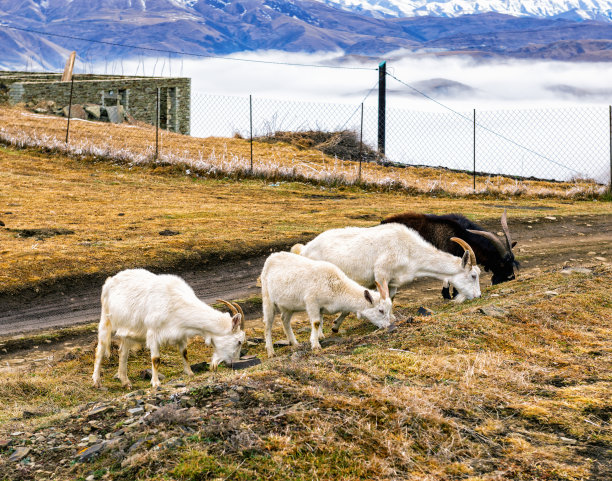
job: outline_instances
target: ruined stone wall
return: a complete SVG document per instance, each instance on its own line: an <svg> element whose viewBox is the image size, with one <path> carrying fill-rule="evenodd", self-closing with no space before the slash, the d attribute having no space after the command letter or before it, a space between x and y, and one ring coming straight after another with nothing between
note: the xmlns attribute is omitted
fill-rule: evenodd
<svg viewBox="0 0 612 481"><path fill-rule="evenodd" d="M156 94L158 87L163 98L160 104L164 105L166 110L160 113L160 124L162 128L186 134L190 134L190 116L191 78L153 78L112 76L74 75L73 104L81 104L88 103L104 105L122 104L128 113L138 120L154 125L156 121ZM61 74L24 74L16 72L11 75L0 75L0 102L4 94L5 100L12 104L52 100L62 107L69 104L71 82L60 82Z"/></svg>

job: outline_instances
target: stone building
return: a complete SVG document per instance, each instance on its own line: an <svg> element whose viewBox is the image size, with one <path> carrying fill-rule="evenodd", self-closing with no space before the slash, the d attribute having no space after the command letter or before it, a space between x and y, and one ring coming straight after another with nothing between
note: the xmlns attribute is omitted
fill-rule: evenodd
<svg viewBox="0 0 612 481"><path fill-rule="evenodd" d="M148 77L84 74L74 74L73 104L97 104L103 106L123 106L123 109L137 120L154 125L156 121L157 88L160 96L159 122L160 128L189 135L190 131L190 108L191 78ZM36 103L42 101L54 101L57 105L66 106L69 102L71 82L61 82L61 73L44 73L0 71L0 102L8 102L13 105L19 103Z"/></svg>

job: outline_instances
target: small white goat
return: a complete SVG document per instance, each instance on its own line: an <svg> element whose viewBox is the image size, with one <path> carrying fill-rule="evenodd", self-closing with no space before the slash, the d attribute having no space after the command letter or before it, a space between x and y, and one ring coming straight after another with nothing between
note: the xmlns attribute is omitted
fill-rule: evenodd
<svg viewBox="0 0 612 481"><path fill-rule="evenodd" d="M211 368L215 370L220 362L232 362L239 358L241 346L245 340L244 325L244 315L239 306L222 300L232 311L231 315L216 310L199 300L189 285L179 277L172 275L156 275L143 269L124 270L107 279L103 287L101 296L102 308L93 375L93 387L100 387L100 369L103 356L110 357L111 334L115 334L121 341L117 376L124 387L132 388L127 373L127 360L131 347L144 342L151 352L152 368L152 388L159 388L158 368L160 361L159 347L166 344L176 345L182 356L184 371L187 375L194 375L187 360L187 342L191 338L199 334L212 344L214 350L211 361Z"/></svg>
<svg viewBox="0 0 612 481"><path fill-rule="evenodd" d="M346 315L351 312L356 313L358 317L367 319L378 327L388 327L393 320L392 305L386 284L378 285L378 292L368 290L349 278L334 264L323 261L313 261L302 256L286 252L271 254L267 259L261 273L262 299L265 329L266 348L269 357L273 357L272 328L276 310L280 311L284 330L288 340L294 346L298 344L290 324L292 316L295 312L306 311L311 322L311 333L310 340L312 350L320 349L319 338L323 338L322 325L322 313L331 314L341 312Z"/></svg>
<svg viewBox="0 0 612 481"><path fill-rule="evenodd" d="M366 228L350 227L325 231L305 245L297 244L292 247L291 252L316 260L324 260L335 264L352 279L362 285L370 287L376 283L389 286L391 299L395 296L398 288L420 277L433 277L452 283L460 294L454 299L457 302L480 297L479 270L474 253L469 245L461 239L453 237L452 240L462 246L465 250L463 257L459 258L438 249L426 241L415 231L401 224L391 223ZM333 331L337 332L346 314L341 314L334 322Z"/></svg>

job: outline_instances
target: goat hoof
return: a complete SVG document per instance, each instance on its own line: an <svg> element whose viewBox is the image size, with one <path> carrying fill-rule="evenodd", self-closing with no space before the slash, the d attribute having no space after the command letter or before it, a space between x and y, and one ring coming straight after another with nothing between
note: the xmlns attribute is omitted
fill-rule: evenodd
<svg viewBox="0 0 612 481"><path fill-rule="evenodd" d="M132 385L131 382L123 382L122 385L123 388L130 390L132 389Z"/></svg>
<svg viewBox="0 0 612 481"><path fill-rule="evenodd" d="M334 334L338 334L339 330L339 328L333 327L332 326L332 331Z"/></svg>
<svg viewBox="0 0 612 481"><path fill-rule="evenodd" d="M101 386L101 381L99 380L93 382L93 387L99 389L103 386Z"/></svg>

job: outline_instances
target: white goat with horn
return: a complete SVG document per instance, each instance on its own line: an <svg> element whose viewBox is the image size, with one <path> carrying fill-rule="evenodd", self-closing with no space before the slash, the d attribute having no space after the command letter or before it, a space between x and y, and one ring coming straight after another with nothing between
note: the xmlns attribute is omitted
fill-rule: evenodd
<svg viewBox="0 0 612 481"><path fill-rule="evenodd" d="M352 227L333 229L324 232L305 245L297 244L290 251L315 260L323 260L335 264L352 279L361 285L371 287L376 283L389 286L392 299L398 288L420 277L433 277L453 284L459 293L454 302L476 298L481 296L479 281L480 270L476 262L475 254L469 245L461 239L453 237L451 240L462 246L465 250L463 257L459 258L438 249L423 239L417 232L403 225L393 223L364 228ZM346 314L341 314L334 323L333 331L337 332Z"/></svg>
<svg viewBox="0 0 612 481"><path fill-rule="evenodd" d="M177 346L182 358L185 374L194 375L187 360L187 342L198 334L212 344L214 350L211 361L211 368L215 370L220 362L231 363L239 358L241 346L245 342L244 315L239 305L220 300L230 308L232 314L220 312L199 300L189 285L179 277L172 275L157 275L143 269L132 269L123 271L107 279L103 287L101 298L102 306L93 376L93 385L100 388L100 369L103 357L109 357L112 333L121 339L117 376L124 387L132 388L127 373L127 363L130 347L144 342L151 352L152 370L151 386L156 389L160 384L158 373L160 358L159 347L166 344Z"/></svg>
<svg viewBox="0 0 612 481"><path fill-rule="evenodd" d="M319 338L323 338L322 325L322 313L332 314L340 312L347 314L353 312L359 316L367 319L378 327L388 327L394 319L392 312L392 303L386 283L377 284L378 292L368 290L349 278L334 264L322 261L313 261L302 256L285 252L279 252L269 256L262 270L261 279L266 348L269 358L274 355L272 339L272 328L276 310L280 311L284 330L288 340L294 346L298 344L291 327L291 318L295 312L306 311L311 321L311 332L310 341L312 350L320 348Z"/></svg>

